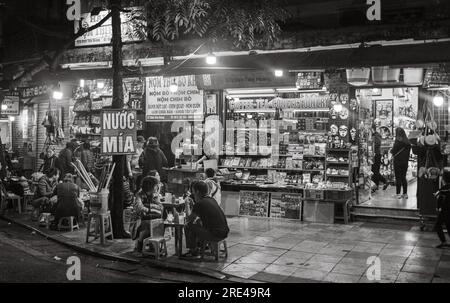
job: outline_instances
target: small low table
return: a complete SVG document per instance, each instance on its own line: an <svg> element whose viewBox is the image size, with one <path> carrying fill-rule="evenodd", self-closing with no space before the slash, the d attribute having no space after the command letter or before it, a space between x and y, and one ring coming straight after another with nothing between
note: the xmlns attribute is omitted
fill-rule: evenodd
<svg viewBox="0 0 450 303"><path fill-rule="evenodd" d="M175 230L175 248L176 254L179 258L182 254L182 250L183 240L182 242L183 236L183 228L186 226L184 225L186 224L182 223L164 222L164 228L168 227L176 229Z"/></svg>

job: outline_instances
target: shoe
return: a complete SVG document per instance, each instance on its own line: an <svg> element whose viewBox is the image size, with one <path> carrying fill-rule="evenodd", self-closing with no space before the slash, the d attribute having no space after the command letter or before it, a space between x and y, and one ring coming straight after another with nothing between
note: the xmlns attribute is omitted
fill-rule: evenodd
<svg viewBox="0 0 450 303"><path fill-rule="evenodd" d="M390 183L386 183L384 184L382 189L385 190L388 188L389 184Z"/></svg>
<svg viewBox="0 0 450 303"><path fill-rule="evenodd" d="M449 245L445 242L442 243L436 246L436 248L443 248Z"/></svg>
<svg viewBox="0 0 450 303"><path fill-rule="evenodd" d="M404 195L398 194L397 193L394 197L398 199L401 199L403 196Z"/></svg>
<svg viewBox="0 0 450 303"><path fill-rule="evenodd" d="M408 195L406 194L405 193L402 197L405 199L408 199Z"/></svg>

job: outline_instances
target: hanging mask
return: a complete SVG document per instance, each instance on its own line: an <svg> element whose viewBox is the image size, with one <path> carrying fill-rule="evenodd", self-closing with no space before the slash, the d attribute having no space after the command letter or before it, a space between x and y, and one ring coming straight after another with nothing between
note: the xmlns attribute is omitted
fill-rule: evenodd
<svg viewBox="0 0 450 303"><path fill-rule="evenodd" d="M348 127L345 125L341 125L339 128L339 134L341 138L345 138L347 136L348 132Z"/></svg>
<svg viewBox="0 0 450 303"><path fill-rule="evenodd" d="M330 110L330 115L332 119L337 119L337 115L336 111L332 108Z"/></svg>
<svg viewBox="0 0 450 303"><path fill-rule="evenodd" d="M350 101L350 107L354 112L357 108L357 100L354 98L353 97Z"/></svg>
<svg viewBox="0 0 450 303"><path fill-rule="evenodd" d="M351 138L352 142L355 142L356 140L356 136L357 132L355 128L351 128L350 133Z"/></svg>
<svg viewBox="0 0 450 303"><path fill-rule="evenodd" d="M330 103L332 104L336 102L338 98L338 94L334 93L330 93L329 96Z"/></svg>
<svg viewBox="0 0 450 303"><path fill-rule="evenodd" d="M331 132L331 136L332 134L333 136L338 134L338 127L336 125L332 124L330 127Z"/></svg>
<svg viewBox="0 0 450 303"><path fill-rule="evenodd" d="M348 101L348 94L340 94L339 99L342 104L346 104Z"/></svg>
<svg viewBox="0 0 450 303"><path fill-rule="evenodd" d="M349 112L347 108L345 107L344 106L339 114L339 117L342 119L348 119L349 115Z"/></svg>

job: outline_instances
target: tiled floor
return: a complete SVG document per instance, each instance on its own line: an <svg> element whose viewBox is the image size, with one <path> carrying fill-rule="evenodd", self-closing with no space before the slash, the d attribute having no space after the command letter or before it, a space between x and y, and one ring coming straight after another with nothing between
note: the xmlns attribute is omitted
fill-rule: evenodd
<svg viewBox="0 0 450 303"><path fill-rule="evenodd" d="M176 265L185 265L221 271L226 274L248 279L272 282L309 282L314 281L352 283L366 283L379 282L383 283L404 282L450 282L450 249L439 250L433 247L439 242L434 232L423 232L417 227L401 230L381 227L373 228L358 222L346 225L336 224L319 224L263 218L235 217L227 219L231 230L227 240L228 248L228 258L215 262L211 260L196 262L181 260L174 256L169 257L166 261ZM115 252L119 254L128 255L135 245L129 240L115 240L102 249L98 243L84 244L85 229L70 233L60 233L61 237L78 245ZM368 257L379 257L380 265L380 280L372 280L367 277L367 272L372 273ZM169 255L174 253L173 240L168 243ZM26 218L22 218L23 222L32 223Z"/></svg>
<svg viewBox="0 0 450 303"><path fill-rule="evenodd" d="M416 196L417 188L417 182L413 180L408 186L408 199L398 199L395 197L396 191L395 186L389 186L384 192L381 188L372 195L372 199L368 201L360 204L364 206L383 207L391 208L408 209L417 209L417 200Z"/></svg>

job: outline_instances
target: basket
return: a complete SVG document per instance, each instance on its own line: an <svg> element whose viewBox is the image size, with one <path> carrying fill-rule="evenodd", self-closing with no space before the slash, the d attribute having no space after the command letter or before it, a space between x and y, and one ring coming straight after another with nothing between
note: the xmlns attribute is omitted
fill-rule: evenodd
<svg viewBox="0 0 450 303"><path fill-rule="evenodd" d="M327 191L326 192L326 199L329 200L347 200L351 198L352 198L353 191L351 190L346 191L338 190L329 190Z"/></svg>
<svg viewBox="0 0 450 303"><path fill-rule="evenodd" d="M404 81L403 81L405 85L414 86L422 85L423 81L423 68L404 68L403 71L404 76Z"/></svg>
<svg viewBox="0 0 450 303"><path fill-rule="evenodd" d="M360 86L367 85L369 81L370 75L370 68L357 68L355 69L348 69L346 70L347 82L351 85L356 86Z"/></svg>
<svg viewBox="0 0 450 303"><path fill-rule="evenodd" d="M382 84L397 83L399 82L400 74L400 68L390 68L386 66L381 66L383 67L372 67L372 79L374 84Z"/></svg>

